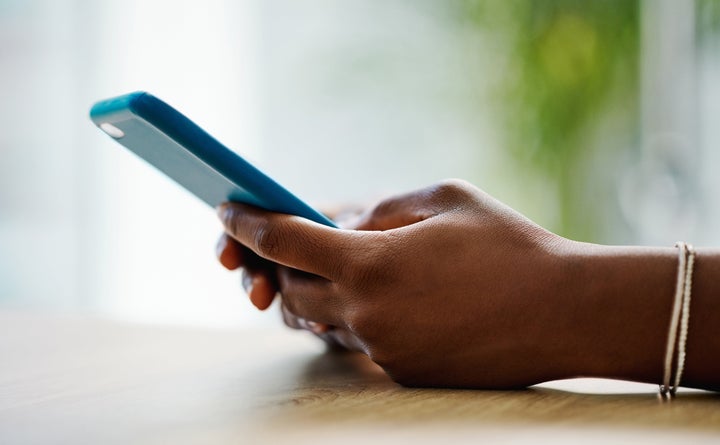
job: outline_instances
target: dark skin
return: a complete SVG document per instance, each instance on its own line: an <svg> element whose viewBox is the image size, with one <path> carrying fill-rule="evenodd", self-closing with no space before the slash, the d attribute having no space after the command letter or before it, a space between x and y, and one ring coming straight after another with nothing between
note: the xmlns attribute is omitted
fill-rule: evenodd
<svg viewBox="0 0 720 445"><path fill-rule="evenodd" d="M268 212L244 204L224 204L218 211L226 230L218 245L219 260L228 270L243 269L243 282L253 304L262 311L280 294L284 321L293 328L310 330L330 344L364 352L398 382L410 386L481 388L519 388L549 380L582 376L615 378L652 383L660 383L678 264L677 249L670 247L616 247L574 242L551 233L466 182L451 180L382 202L339 231L298 217ZM720 390L720 250L697 249L683 386Z"/></svg>

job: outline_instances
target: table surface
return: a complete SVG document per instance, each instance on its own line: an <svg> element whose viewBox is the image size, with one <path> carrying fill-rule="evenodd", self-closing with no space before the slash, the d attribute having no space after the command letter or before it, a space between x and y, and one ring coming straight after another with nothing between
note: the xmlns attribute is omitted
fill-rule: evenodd
<svg viewBox="0 0 720 445"><path fill-rule="evenodd" d="M587 379L551 383L521 391L486 391L400 388L362 354L326 354L322 345L308 334L281 329L227 331L133 325L92 318L0 312L0 444L51 443L129 443L138 444L173 443L317 443L334 440L350 443L478 443L536 443L546 441L557 443L689 443L720 443L720 396L710 392L684 391L671 403L658 402L655 386Z"/></svg>

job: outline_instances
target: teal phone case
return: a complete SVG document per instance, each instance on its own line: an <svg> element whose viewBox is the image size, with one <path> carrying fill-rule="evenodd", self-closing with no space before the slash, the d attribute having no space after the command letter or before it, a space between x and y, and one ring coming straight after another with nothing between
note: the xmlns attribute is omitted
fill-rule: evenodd
<svg viewBox="0 0 720 445"><path fill-rule="evenodd" d="M228 201L242 202L276 212L297 215L328 226L337 227L334 222L301 200L234 152L226 147L182 114L161 100L145 92L137 92L97 102L90 111L90 117L95 124L118 142L154 166L212 207Z"/></svg>

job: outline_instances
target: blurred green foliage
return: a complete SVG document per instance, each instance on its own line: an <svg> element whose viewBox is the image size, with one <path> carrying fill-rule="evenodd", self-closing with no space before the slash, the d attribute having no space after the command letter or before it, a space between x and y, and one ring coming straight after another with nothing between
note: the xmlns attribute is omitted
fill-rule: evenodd
<svg viewBox="0 0 720 445"><path fill-rule="evenodd" d="M701 38L700 44L703 44L702 35L717 33L720 28L720 0L696 0L696 5L697 27L699 35Z"/></svg>
<svg viewBox="0 0 720 445"><path fill-rule="evenodd" d="M587 187L581 183L583 169L588 168L586 151L592 142L594 128L608 110L621 110L630 139L637 138L639 116L639 2L635 0L567 0L538 1L524 0L463 0L460 19L488 30L500 39L499 44L506 52L506 71L495 92L496 103L503 142L521 168L531 169L553 183L557 192L559 216L554 230L568 237L592 241L598 238L603 215L592 215L587 212L603 212L603 206L587 206ZM609 142L603 149L614 150L619 149Z"/></svg>

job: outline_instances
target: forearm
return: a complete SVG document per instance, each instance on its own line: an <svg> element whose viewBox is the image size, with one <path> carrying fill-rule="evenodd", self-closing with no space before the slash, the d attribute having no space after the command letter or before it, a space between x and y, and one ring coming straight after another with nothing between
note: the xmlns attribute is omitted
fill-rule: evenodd
<svg viewBox="0 0 720 445"><path fill-rule="evenodd" d="M675 291L678 263L678 251L674 248L615 247L580 244L564 265L575 293L566 297L570 316L564 328L577 333L566 347L576 356L574 374L599 377L619 378L658 384L663 378L664 358ZM694 270L686 362L682 385L710 389L720 388L720 274L720 251L698 248Z"/></svg>

